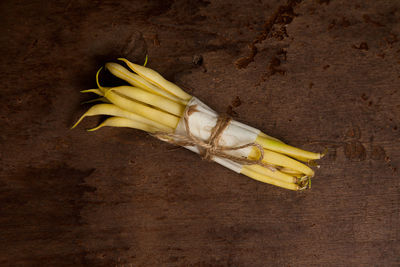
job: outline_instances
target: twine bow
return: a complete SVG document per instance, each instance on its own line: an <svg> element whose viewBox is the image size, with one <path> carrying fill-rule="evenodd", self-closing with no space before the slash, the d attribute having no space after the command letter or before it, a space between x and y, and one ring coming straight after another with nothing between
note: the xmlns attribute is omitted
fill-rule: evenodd
<svg viewBox="0 0 400 267"><path fill-rule="evenodd" d="M264 157L264 150L262 146L254 142L249 143L239 146L230 147L219 145L219 142L225 129L229 126L232 118L226 115L220 115L217 120L216 125L212 128L210 138L206 141L203 140L193 135L190 130L189 121L190 115L199 110L195 109L197 105L193 105L188 107L185 111L183 119L187 136L178 134L161 132L156 132L151 135L161 140L175 145L184 146L195 146L199 149L202 159L211 161L214 156L227 159L242 165L260 165L273 171L277 170L272 165L264 163L262 161ZM249 159L244 157L227 154L226 151L239 150L248 147L255 147L260 153L258 159Z"/></svg>

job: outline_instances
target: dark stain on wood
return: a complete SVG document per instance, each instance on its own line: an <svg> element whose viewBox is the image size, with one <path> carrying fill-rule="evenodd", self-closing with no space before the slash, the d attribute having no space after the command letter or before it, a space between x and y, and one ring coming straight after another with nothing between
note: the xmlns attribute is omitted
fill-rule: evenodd
<svg viewBox="0 0 400 267"><path fill-rule="evenodd" d="M261 43L268 38L272 31L275 24L287 25L287 24L291 23L296 15L293 8L301 2L301 0L288 0L286 4L279 6L277 10L265 23L262 30L256 37L251 44L249 44L250 51L250 55L241 58L236 61L235 64L238 68L246 68L250 63L254 61L254 57L255 57L258 51L256 45ZM284 31L275 35L275 36L282 40L283 38L288 36L285 29Z"/></svg>
<svg viewBox="0 0 400 267"><path fill-rule="evenodd" d="M348 138L359 139L361 138L361 130L359 126L355 125L354 124L351 128L350 127L346 133L346 135Z"/></svg>
<svg viewBox="0 0 400 267"><path fill-rule="evenodd" d="M358 45L353 45L352 47L356 49L368 51L369 49L368 44L366 42L362 42Z"/></svg>
<svg viewBox="0 0 400 267"><path fill-rule="evenodd" d="M329 5L329 4L331 0L318 0L316 1L320 4L324 4Z"/></svg>
<svg viewBox="0 0 400 267"><path fill-rule="evenodd" d="M1 2L0 67L1 93L0 126L0 266L352 266L398 266L399 199L400 131L400 98L398 22L399 1L331 2L305 1L228 1L103 1L17 1L5 0ZM89 107L79 104L91 96L80 96L79 91L96 87L95 72L108 61L123 55L142 65L147 52L150 66L221 113L229 104L243 122L298 147L322 152L328 146L328 154L318 162L311 190L299 193L284 190L258 182L201 159L190 151L163 143L142 132L131 129L106 128L90 134L84 130L99 120L90 118L75 130L68 130L73 121ZM260 89L253 86L260 77L267 77L270 64L276 69L286 71L286 75L270 76ZM107 72L101 72L100 81L106 85L121 85L123 81L107 79ZM367 42L370 52L352 50L351 45L359 45ZM234 62L244 56L251 56L239 71ZM193 62L194 55L203 55L203 64ZM239 53L249 44L250 48L245 55ZM157 32L160 45L152 39ZM361 17L365 13L373 22Z"/></svg>
<svg viewBox="0 0 400 267"><path fill-rule="evenodd" d="M385 150L382 147L378 145L373 144L371 150L371 159L376 160L384 160L386 156Z"/></svg>
<svg viewBox="0 0 400 267"><path fill-rule="evenodd" d="M380 22L371 18L368 14L364 14L363 17L364 22L365 22L378 27L384 27L384 25Z"/></svg>
<svg viewBox="0 0 400 267"><path fill-rule="evenodd" d="M239 107L242 103L239 97L237 95L235 98L231 103L232 107L237 108L235 107Z"/></svg>
<svg viewBox="0 0 400 267"><path fill-rule="evenodd" d="M366 150L362 143L358 141L351 141L347 143L346 143L344 147L344 152L347 159L355 161L362 161L366 159Z"/></svg>

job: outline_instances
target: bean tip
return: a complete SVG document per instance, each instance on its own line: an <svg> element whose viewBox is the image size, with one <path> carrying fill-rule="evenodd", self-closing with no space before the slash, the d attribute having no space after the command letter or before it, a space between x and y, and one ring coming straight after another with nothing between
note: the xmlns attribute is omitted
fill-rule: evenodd
<svg viewBox="0 0 400 267"><path fill-rule="evenodd" d="M107 88L101 86L99 82L99 74L103 68L103 66L97 71L96 76L96 83L99 89L103 91Z"/></svg>
<svg viewBox="0 0 400 267"><path fill-rule="evenodd" d="M146 53L145 61L143 65L145 67L147 64L148 60L148 56Z"/></svg>
<svg viewBox="0 0 400 267"><path fill-rule="evenodd" d="M97 130L103 127L105 125L101 124L96 127L89 129L87 129L88 132L92 132Z"/></svg>
<svg viewBox="0 0 400 267"><path fill-rule="evenodd" d="M74 129L83 119L85 116L86 118L87 113L87 112L81 116L78 120L70 129Z"/></svg>
<svg viewBox="0 0 400 267"><path fill-rule="evenodd" d="M329 151L328 148L324 148L326 149L321 153L320 154L320 159L324 157L328 152Z"/></svg>

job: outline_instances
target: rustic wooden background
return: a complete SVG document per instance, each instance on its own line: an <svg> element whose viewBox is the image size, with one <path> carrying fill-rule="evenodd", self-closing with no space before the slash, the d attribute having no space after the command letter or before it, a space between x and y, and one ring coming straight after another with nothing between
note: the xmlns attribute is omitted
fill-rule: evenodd
<svg viewBox="0 0 400 267"><path fill-rule="evenodd" d="M400 1L330 0L279 1L269 0L250 1L194 0L122 1L0 1L0 75L1 79L0 142L0 266L362 266L399 266L400 244L400 90ZM95 72L102 64L121 55L142 63L146 52L149 56L149 65L221 112L228 112L237 118L293 145L318 151L329 148L329 154L322 160L311 190L298 193L263 184L234 173L216 164L203 161L189 151L172 147L135 130L107 128L91 133L84 131L98 122L98 118L86 119L75 131L68 128L89 105L79 105L90 97L79 94L79 90L93 88Z"/></svg>

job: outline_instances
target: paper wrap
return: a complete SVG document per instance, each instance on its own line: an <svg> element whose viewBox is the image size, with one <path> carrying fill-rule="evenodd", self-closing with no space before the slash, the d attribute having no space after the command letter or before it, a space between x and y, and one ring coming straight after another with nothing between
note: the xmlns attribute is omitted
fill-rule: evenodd
<svg viewBox="0 0 400 267"><path fill-rule="evenodd" d="M196 105L197 112L193 112L188 118L188 122L191 133L196 137L206 141L210 138L211 131L216 124L218 119L218 114L205 104L195 97L192 97L187 106L187 108L191 106ZM223 132L220 139L219 145L229 147L235 147L255 142L256 139L260 132L260 130L231 119L231 122ZM221 157L213 156L212 160L238 173L241 172L243 165ZM243 157L247 158L253 147L246 147L238 150L226 150L225 153L235 156ZM185 119L181 118L175 131L175 134L187 136L184 120ZM199 154L200 152L196 146L184 146L188 149Z"/></svg>

